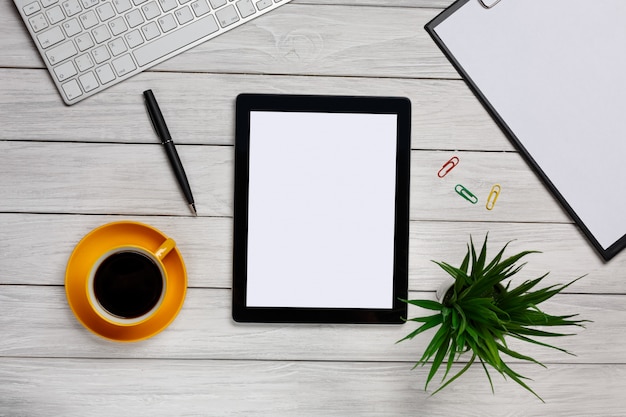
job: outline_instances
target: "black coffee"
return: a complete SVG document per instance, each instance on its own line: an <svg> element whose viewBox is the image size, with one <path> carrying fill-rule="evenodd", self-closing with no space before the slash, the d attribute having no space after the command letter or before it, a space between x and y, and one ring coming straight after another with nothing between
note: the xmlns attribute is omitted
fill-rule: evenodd
<svg viewBox="0 0 626 417"><path fill-rule="evenodd" d="M157 304L163 290L163 282L159 268L153 260L141 253L129 251L123 251L111 255L100 264L94 276L94 295L103 308L111 314L121 318L134 318L139 317L148 312Z"/></svg>

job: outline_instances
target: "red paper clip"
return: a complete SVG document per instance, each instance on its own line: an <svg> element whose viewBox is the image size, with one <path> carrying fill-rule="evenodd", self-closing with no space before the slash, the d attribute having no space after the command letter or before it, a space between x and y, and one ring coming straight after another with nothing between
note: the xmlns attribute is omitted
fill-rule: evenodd
<svg viewBox="0 0 626 417"><path fill-rule="evenodd" d="M459 162L459 158L455 156L452 157L452 158L445 163L439 171L438 173L438 177L441 178L445 177L453 168L457 166Z"/></svg>

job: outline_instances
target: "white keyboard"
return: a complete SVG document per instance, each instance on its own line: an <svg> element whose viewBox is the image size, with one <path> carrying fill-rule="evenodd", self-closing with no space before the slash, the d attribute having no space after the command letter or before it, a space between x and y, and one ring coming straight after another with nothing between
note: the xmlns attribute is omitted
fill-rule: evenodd
<svg viewBox="0 0 626 417"><path fill-rule="evenodd" d="M212 38L287 3L292 0L13 0L17 7L65 103L71 105L207 40Z"/></svg>

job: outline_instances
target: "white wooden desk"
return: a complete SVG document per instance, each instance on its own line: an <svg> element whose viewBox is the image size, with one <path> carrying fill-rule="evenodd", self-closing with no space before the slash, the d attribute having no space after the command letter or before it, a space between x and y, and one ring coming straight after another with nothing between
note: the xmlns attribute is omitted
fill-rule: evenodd
<svg viewBox="0 0 626 417"><path fill-rule="evenodd" d="M66 107L61 101L10 0L0 0L0 416L226 416L622 416L626 414L626 356L622 345L626 320L626 252L604 264L573 223L515 151L422 28L452 0L297 0L246 26L200 46L74 106ZM298 325L236 324L231 318L234 99L240 92L307 93L407 96L413 103L410 258L410 297L431 297L444 276L430 260L461 262L470 233L478 241L489 231L494 250L512 238L511 252L530 248L545 252L528 259L526 279L552 271L545 284L564 282L583 274L590 274L547 306L555 313L577 313L593 322L576 336L555 341L577 357L533 346L523 351L546 363L548 368L512 362L513 368L535 380L530 384L546 401L545 405L517 385L495 377L495 396L479 366L433 398L423 391L426 370L411 368L427 343L423 339L394 344L414 326ZM68 307L63 286L65 266L75 244L95 226L125 218L153 225L177 240L188 268L189 288L185 305L175 322L159 335L140 343L122 344L101 339L80 326ZM144 110L142 90L153 88L175 138L196 199L200 217L192 218ZM481 204L471 205L453 192L454 184L462 183L483 200L495 182L504 189L493 212ZM443 180L436 172L454 154L462 163Z"/></svg>

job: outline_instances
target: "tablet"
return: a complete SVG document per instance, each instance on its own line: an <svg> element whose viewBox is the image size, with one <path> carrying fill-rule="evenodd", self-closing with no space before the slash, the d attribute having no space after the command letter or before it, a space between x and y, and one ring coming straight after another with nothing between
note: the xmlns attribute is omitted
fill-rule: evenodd
<svg viewBox="0 0 626 417"><path fill-rule="evenodd" d="M233 319L240 322L379 323L402 323L406 313L406 304L400 300L407 298L411 104L407 98L241 94L237 99L236 109L233 283Z"/></svg>

